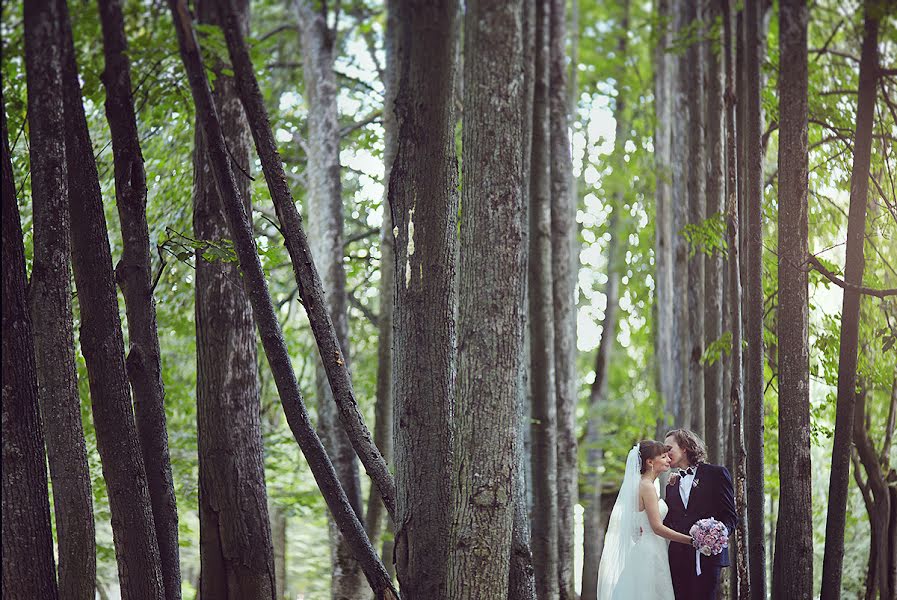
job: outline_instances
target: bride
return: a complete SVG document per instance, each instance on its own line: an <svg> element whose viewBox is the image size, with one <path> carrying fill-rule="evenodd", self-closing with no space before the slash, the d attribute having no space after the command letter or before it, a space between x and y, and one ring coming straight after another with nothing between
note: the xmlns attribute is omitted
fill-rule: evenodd
<svg viewBox="0 0 897 600"><path fill-rule="evenodd" d="M662 524L668 508L665 502L659 499L655 481L659 474L670 469L669 447L655 440L641 440L628 454L624 478L609 520L598 576L598 600L672 600L674 596L668 559L668 540L691 545L691 537L675 531Z"/></svg>

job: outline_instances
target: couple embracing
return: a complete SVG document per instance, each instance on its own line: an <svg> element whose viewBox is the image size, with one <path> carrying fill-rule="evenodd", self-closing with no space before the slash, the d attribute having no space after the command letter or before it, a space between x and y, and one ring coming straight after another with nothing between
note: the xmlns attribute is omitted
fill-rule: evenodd
<svg viewBox="0 0 897 600"><path fill-rule="evenodd" d="M598 600L701 600L717 598L721 567L730 566L728 548L708 547L703 540L709 531L718 528L726 536L734 531L737 520L731 476L725 467L706 463L706 447L697 435L687 429L676 429L667 433L663 443L652 440L643 440L633 447L627 458L624 478L609 521L598 576ZM672 470L663 500L659 498L655 481L662 473Z"/></svg>

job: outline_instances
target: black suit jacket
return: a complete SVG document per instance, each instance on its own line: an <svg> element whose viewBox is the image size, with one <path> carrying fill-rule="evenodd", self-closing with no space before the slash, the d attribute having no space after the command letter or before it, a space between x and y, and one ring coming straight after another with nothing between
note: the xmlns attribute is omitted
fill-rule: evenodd
<svg viewBox="0 0 897 600"><path fill-rule="evenodd" d="M721 522L727 527L731 537L738 521L734 500L734 490L731 476L725 467L709 464L700 464L697 469L687 508L683 505L680 493L678 479L667 486L665 498L669 509L663 523L668 527L688 535L690 529L698 520L711 517ZM716 556L702 556L702 566L709 565L721 567L730 565L729 551L725 551ZM672 543L670 547L670 553L689 553L694 557L695 550L687 545Z"/></svg>

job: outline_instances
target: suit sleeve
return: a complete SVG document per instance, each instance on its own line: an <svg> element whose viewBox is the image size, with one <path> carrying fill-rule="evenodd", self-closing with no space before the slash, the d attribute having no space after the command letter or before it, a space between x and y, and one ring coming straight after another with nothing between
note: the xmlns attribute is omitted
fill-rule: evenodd
<svg viewBox="0 0 897 600"><path fill-rule="evenodd" d="M720 489L720 520L728 529L731 536L734 533L738 520L734 499L734 491L733 482L730 473L725 467L721 467L721 472L722 479Z"/></svg>

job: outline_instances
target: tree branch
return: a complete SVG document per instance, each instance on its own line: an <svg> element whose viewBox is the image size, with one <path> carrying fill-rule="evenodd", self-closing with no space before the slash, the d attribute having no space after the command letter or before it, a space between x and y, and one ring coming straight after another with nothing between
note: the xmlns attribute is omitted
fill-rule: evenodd
<svg viewBox="0 0 897 600"><path fill-rule="evenodd" d="M814 255L810 254L807 260L818 272L843 289L857 292L861 294L882 298L897 295L897 289L875 289L848 283L827 269L822 264Z"/></svg>

